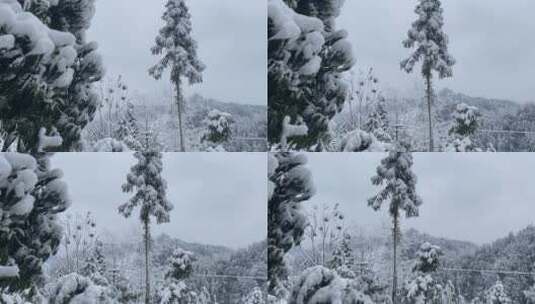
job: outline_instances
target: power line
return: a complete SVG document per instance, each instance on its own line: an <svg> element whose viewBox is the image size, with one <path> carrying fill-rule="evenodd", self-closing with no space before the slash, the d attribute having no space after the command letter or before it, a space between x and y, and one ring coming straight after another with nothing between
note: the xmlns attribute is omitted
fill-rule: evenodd
<svg viewBox="0 0 535 304"><path fill-rule="evenodd" d="M475 269L465 268L441 268L442 271L451 272L458 272L471 273L492 274L504 274L513 275L530 276L534 276L535 278L535 273L529 272L516 271L500 270Z"/></svg>
<svg viewBox="0 0 535 304"><path fill-rule="evenodd" d="M260 280L267 281L267 277L255 276L248 276L232 275L228 275L208 274L193 274L194 277L198 277L217 278L228 278L243 279Z"/></svg>
<svg viewBox="0 0 535 304"><path fill-rule="evenodd" d="M477 131L479 132L488 133L511 134L535 134L535 131L526 131L508 130L499 130L485 129L481 129Z"/></svg>

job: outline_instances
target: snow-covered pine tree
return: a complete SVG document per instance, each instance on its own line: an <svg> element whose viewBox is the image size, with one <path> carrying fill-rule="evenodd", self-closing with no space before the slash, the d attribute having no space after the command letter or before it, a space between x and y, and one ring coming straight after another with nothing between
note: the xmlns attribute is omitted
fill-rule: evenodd
<svg viewBox="0 0 535 304"><path fill-rule="evenodd" d="M335 0L304 0L286 1L290 7L281 0L268 0L268 114L270 118L268 128L268 139L271 145L278 145L283 134L283 121L289 117L289 124L294 126L305 125L307 133L287 139L290 148L314 150L322 150L329 137L329 122L337 113L341 111L349 93L349 85L343 78L343 74L355 64L351 45L347 39L347 32L335 29L334 20L339 14L343 1Z"/></svg>
<svg viewBox="0 0 535 304"><path fill-rule="evenodd" d="M38 154L35 158L27 154L11 153L2 153L0 157L0 244L6 244L0 247L0 266L8 266L17 271L17 279L3 280L0 286L6 286L13 290L24 290L32 287L39 283L42 273L42 266L46 260L57 252L62 236L62 227L58 222L57 215L65 211L71 203L67 190L66 184L62 181L62 171L58 169L51 169L49 155L45 154Z"/></svg>
<svg viewBox="0 0 535 304"><path fill-rule="evenodd" d="M20 152L29 152L36 153L41 151L41 139L42 135L58 137L53 146L49 145L48 149L68 151L81 149L81 131L93 118L98 102L98 97L92 85L101 79L103 70L96 43L86 41L85 32L89 27L95 9L94 0L66 1L47 1L0 0L0 9L4 17L0 24L0 93L3 101L0 110L0 119L3 131L8 134L1 150L16 149Z"/></svg>
<svg viewBox="0 0 535 304"><path fill-rule="evenodd" d="M343 235L338 247L334 249L332 258L329 264L329 268L334 270L343 278L354 278L355 276L354 270L355 260L353 255L353 251L351 247L351 235L346 232Z"/></svg>
<svg viewBox="0 0 535 304"><path fill-rule="evenodd" d="M397 304L397 294L398 288L397 283L398 279L397 270L397 248L401 234L400 225L401 212L404 212L407 218L419 216L418 208L423 202L416 192L417 177L412 171L413 160L409 144L400 141L388 154L377 168L377 175L371 178L372 184L382 187L379 193L368 200L368 205L377 211L381 208L384 202L388 200L390 203L388 210L393 222L393 275L392 298L393 304Z"/></svg>
<svg viewBox="0 0 535 304"><path fill-rule="evenodd" d="M387 113L385 109L385 105L386 101L384 97L380 96L377 101L373 110L369 115L367 120L364 126L364 131L368 132L374 135L379 141L388 143L393 140L388 132L388 122Z"/></svg>
<svg viewBox="0 0 535 304"><path fill-rule="evenodd" d="M245 296L242 300L242 304L265 304L266 302L265 297L263 293L261 288L258 287L254 287L252 291Z"/></svg>
<svg viewBox="0 0 535 304"><path fill-rule="evenodd" d="M155 40L155 44L151 50L153 55L162 57L158 63L149 69L149 74L156 79L160 79L165 69L170 68L170 81L175 88L180 142L180 150L185 152L184 134L183 130L184 100L182 89L182 77L186 77L190 85L202 82L202 73L205 68L204 64L197 58L197 44L191 35L192 31L191 15L187 6L184 0L168 0L165 6L166 9L162 17L164 24Z"/></svg>
<svg viewBox="0 0 535 304"><path fill-rule="evenodd" d="M478 118L482 115L479 112L477 107L471 106L464 103L459 103L456 107L455 111L453 115L454 121L449 131L449 141L446 147L446 150L452 152L473 152L482 151L473 142L472 138L479 126Z"/></svg>
<svg viewBox="0 0 535 304"><path fill-rule="evenodd" d="M130 102L126 102L126 110L123 117L120 119L119 124L115 137L119 140L125 143L130 150L134 151L138 151L142 149L142 146L140 142L140 133L136 117L134 112L135 108L134 104Z"/></svg>
<svg viewBox="0 0 535 304"><path fill-rule="evenodd" d="M442 297L442 287L433 278L431 274L437 270L440 264L440 260L439 259L443 254L440 248L425 241L416 253L416 261L412 271L416 277L412 281L408 283L406 299L409 304L431 303L435 303Z"/></svg>
<svg viewBox="0 0 535 304"><path fill-rule="evenodd" d="M150 303L151 292L150 287L150 244L151 236L150 231L151 217L154 218L157 224L169 222L170 218L169 212L173 209L173 205L168 201L166 194L167 185L161 174L163 169L162 156L161 152L150 151L136 152L134 154L137 162L131 169L126 182L122 187L123 192L128 193L136 192L128 201L119 207L119 213L128 218L136 207L139 207L139 218L143 225L144 233L145 275L145 300L146 304Z"/></svg>
<svg viewBox="0 0 535 304"><path fill-rule="evenodd" d="M205 133L201 138L201 142L208 142L215 148L228 141L232 135L232 131L231 127L234 121L231 114L217 110L218 109L214 109L208 112L206 121L207 129Z"/></svg>
<svg viewBox="0 0 535 304"><path fill-rule="evenodd" d="M442 28L444 24L443 13L440 0L418 0L415 12L418 16L417 20L413 22L411 28L408 32L408 38L402 42L405 48L415 48L414 52L406 59L401 62L401 68L408 73L412 72L417 62L422 61L421 73L425 80L426 86L426 94L429 134L429 151L434 151L432 115L432 107L434 95L432 85L433 71L437 71L439 79L453 76L452 67L455 63L454 58L448 53L448 36L444 33Z"/></svg>
<svg viewBox="0 0 535 304"><path fill-rule="evenodd" d="M208 302L201 301L204 291L200 293L193 292L193 290L186 284L185 280L189 278L193 271L193 262L196 260L192 253L179 248L176 248L171 257L170 256L165 276L165 280L162 287L156 296L156 303L161 304L178 304L183 303L187 304L204 303Z"/></svg>
<svg viewBox="0 0 535 304"><path fill-rule="evenodd" d="M486 293L486 299L488 304L510 304L512 303L511 299L507 294L504 286L500 280L498 280Z"/></svg>
<svg viewBox="0 0 535 304"><path fill-rule="evenodd" d="M307 225L307 219L302 208L301 203L311 198L315 191L311 174L306 165L307 160L304 154L282 153L270 154L268 179L270 183L268 206L268 293L272 296L279 299L287 296L286 284L288 279L288 272L285 261L285 256L288 251L301 242Z"/></svg>

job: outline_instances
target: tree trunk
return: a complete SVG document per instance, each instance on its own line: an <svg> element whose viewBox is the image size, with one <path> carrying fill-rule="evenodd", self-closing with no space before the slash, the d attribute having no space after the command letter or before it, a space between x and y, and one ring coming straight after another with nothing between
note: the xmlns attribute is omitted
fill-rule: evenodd
<svg viewBox="0 0 535 304"><path fill-rule="evenodd" d="M432 87L431 79L431 75L429 72L426 76L426 93L427 105L428 115L429 125L428 123L429 129L429 152L433 152L434 150L433 132L432 119L432 115L431 111L433 94Z"/></svg>
<svg viewBox="0 0 535 304"><path fill-rule="evenodd" d="M145 260L145 304L150 304L150 287L149 266L149 255L150 239L149 222L147 217L144 221L144 228L145 236L144 234Z"/></svg>
<svg viewBox="0 0 535 304"><path fill-rule="evenodd" d="M398 304L397 299L397 276L397 245L399 241L398 239L399 233L399 214L397 211L394 215L393 220L393 270L392 293L392 303L394 304Z"/></svg>
<svg viewBox="0 0 535 304"><path fill-rule="evenodd" d="M180 80L176 80L176 95L177 93L176 100L177 106L178 122L179 134L180 152L185 152L185 148L183 132L182 113L183 110L182 105L182 96L181 91Z"/></svg>

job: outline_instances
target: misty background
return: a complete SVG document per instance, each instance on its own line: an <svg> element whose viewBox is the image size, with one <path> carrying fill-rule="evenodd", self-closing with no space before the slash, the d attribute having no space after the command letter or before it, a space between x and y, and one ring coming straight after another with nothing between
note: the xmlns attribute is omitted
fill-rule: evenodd
<svg viewBox="0 0 535 304"><path fill-rule="evenodd" d="M266 181L267 167L264 153L163 153L163 177L168 183L167 195L174 208L170 214L171 222L157 225L151 227L153 238L162 232L185 241L238 248L266 239L267 230ZM137 208L128 220L117 212L118 206L127 201L132 194L126 194L121 191L121 185L126 181L126 175L136 160L131 153L56 153L52 159L53 168L62 168L73 203L66 213L84 215L89 210L95 218L98 230L105 234L115 237L131 237L134 230L142 232Z"/></svg>
<svg viewBox="0 0 535 304"><path fill-rule="evenodd" d="M435 81L438 88L448 87L452 90L473 96L489 98L511 99L518 102L535 102L533 91L533 80L535 76L535 36L533 32L535 21L532 17L532 13L535 9L535 2L528 0L504 1L495 0L481 1L448 0L442 2L445 23L444 30L449 36L449 51L457 62L453 69L453 78ZM341 15L337 20L338 28L348 30L357 60L357 68L365 70L372 66L381 83L381 87L387 89L391 88L403 92L423 83L418 67L411 75L400 70L400 61L408 56L411 51L403 47L402 43L412 22L416 20L415 8L418 1L374 0L362 0L360 1L345 1Z"/></svg>
<svg viewBox="0 0 535 304"><path fill-rule="evenodd" d="M532 169L535 165L535 155L528 153L415 153L413 169L418 179L416 190L423 200L419 217L401 220L402 229L414 228L437 237L468 241L478 244L487 243L506 236L512 231L516 232L535 222L533 217L535 194L531 179ZM367 205L367 199L377 193L379 188L371 184L371 179L381 159L386 155L382 153L346 153L330 154L308 153L308 163L317 192L310 201L303 204L308 210L314 205L328 204L332 206L337 203L346 217L346 223L367 229L375 229L392 226L386 205L377 212Z"/></svg>

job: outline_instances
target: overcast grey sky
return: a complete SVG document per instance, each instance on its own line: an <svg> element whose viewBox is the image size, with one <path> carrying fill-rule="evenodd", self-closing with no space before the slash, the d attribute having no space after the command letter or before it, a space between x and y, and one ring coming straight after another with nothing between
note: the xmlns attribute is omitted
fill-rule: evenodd
<svg viewBox="0 0 535 304"><path fill-rule="evenodd" d="M198 56L208 66L204 73L204 82L187 89L187 93L198 92L204 96L230 102L266 105L267 87L266 75L267 59L267 22L266 2L262 1L241 1L238 6L236 0L188 0L193 26L193 34L199 45ZM88 34L88 39L98 41L108 76L123 74L132 89L141 93L160 96L161 94L154 92L170 86L167 80L156 81L148 75L147 69L158 61L150 52L154 39L163 23L160 19L164 9L165 0L146 1L142 0L97 0L96 5L96 13Z"/></svg>
<svg viewBox="0 0 535 304"><path fill-rule="evenodd" d="M420 208L420 217L402 220L403 229L412 227L432 235L474 242L480 244L489 242L535 223L535 189L532 176L535 165L535 154L526 153L415 153L414 171L418 177L417 190L423 200L423 204ZM376 212L367 206L367 199L377 193L378 188L372 185L370 179L375 173L375 169L384 155L380 153L361 153L315 154L309 153L308 159L318 193L305 205L310 206L325 203L331 204L338 203L350 222L359 226L378 228L381 224L389 222L386 208Z"/></svg>
<svg viewBox="0 0 535 304"><path fill-rule="evenodd" d="M439 81L438 86L446 86L456 91L475 96L512 99L519 102L535 101L535 95L533 83L535 76L535 19L532 14L535 9L535 0L516 0L512 1L494 0L443 0L445 30L450 38L450 52L458 61L454 68L454 79ZM380 0L350 0L345 2L342 14L338 20L338 26L349 31L357 61L357 67L365 69L374 67L377 75L383 83L393 87L402 88L413 87L414 81L421 81L417 70L412 77L400 71L399 62L409 55L409 50L403 48L401 43L416 16L413 11L417 0Z"/></svg>
<svg viewBox="0 0 535 304"><path fill-rule="evenodd" d="M260 241L267 237L266 176L266 156L262 153L166 153L164 157L164 168L163 175L168 184L168 197L175 207L171 214L171 222L166 224L153 225L153 235L163 232L186 241L228 246L233 248L246 246L253 242ZM83 214L90 210L95 217L97 224L105 232L114 232L119 235L124 235L134 227L139 226L139 218L135 212L129 220L118 214L117 209L119 205L127 201L130 195L122 193L121 188L130 167L136 161L131 153L56 153L52 160L53 166L62 169L74 203L68 212Z"/></svg>

